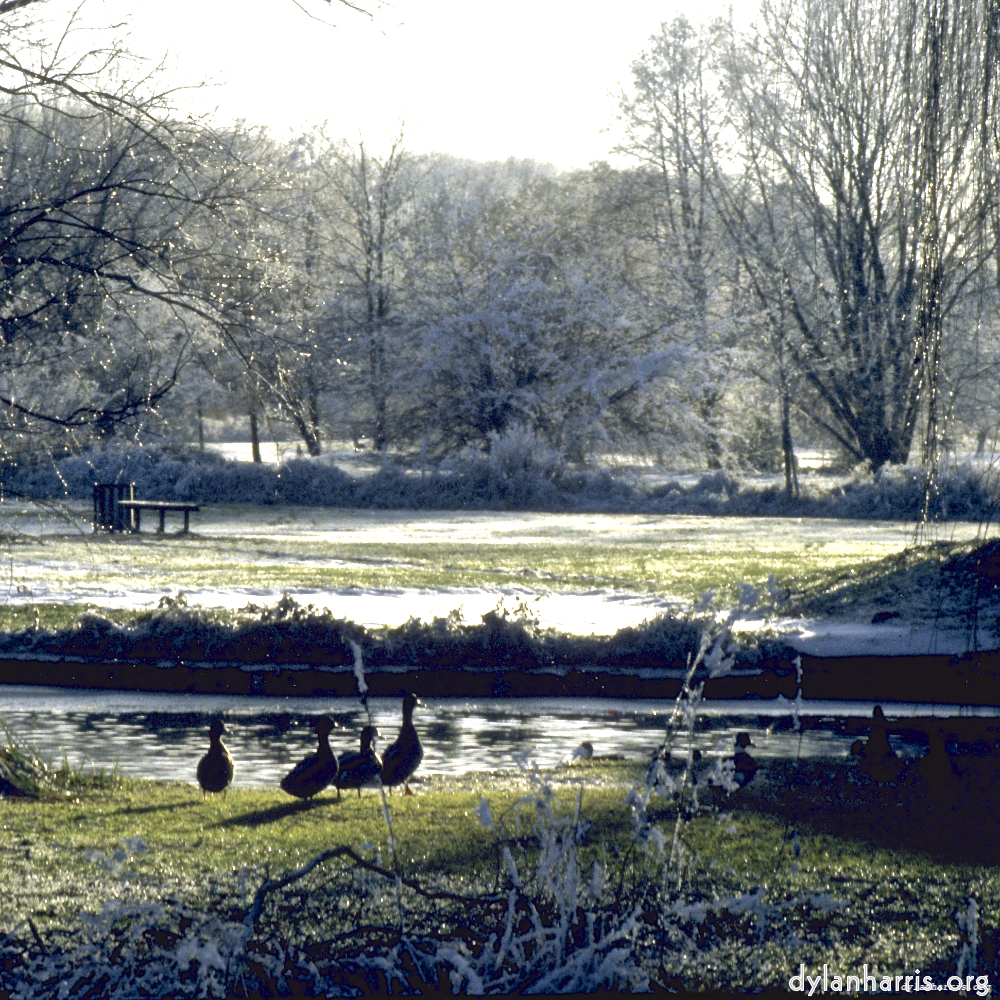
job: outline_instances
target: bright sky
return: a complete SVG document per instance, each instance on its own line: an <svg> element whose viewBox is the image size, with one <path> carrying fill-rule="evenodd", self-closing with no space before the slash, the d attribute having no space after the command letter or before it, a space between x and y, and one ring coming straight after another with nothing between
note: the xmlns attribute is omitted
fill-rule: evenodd
<svg viewBox="0 0 1000 1000"><path fill-rule="evenodd" d="M441 151L478 160L530 158L569 169L607 158L615 139L603 131L614 125L617 92L629 83L631 63L661 23L683 10L694 21L722 12L729 5L713 0L695 6L678 0L627 0L618 4L561 0L507 0L502 4L465 0L401 0L378 8L374 21L335 2L300 0L304 8L336 25L331 28L311 18L291 0L87 0L83 11L92 24L130 21L133 50L156 58L168 50L175 78L189 83L213 77L217 86L187 98L193 110L219 109L219 118L265 124L281 135L306 123L328 121L332 134L382 143L404 120L407 146L416 151ZM70 7L72 0L56 0L49 8ZM375 8L368 0L358 0L359 6Z"/></svg>

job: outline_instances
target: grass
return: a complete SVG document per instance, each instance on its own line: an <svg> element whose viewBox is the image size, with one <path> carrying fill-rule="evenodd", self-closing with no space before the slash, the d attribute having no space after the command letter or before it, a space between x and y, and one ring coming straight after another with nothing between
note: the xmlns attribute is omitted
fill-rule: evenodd
<svg viewBox="0 0 1000 1000"><path fill-rule="evenodd" d="M945 960L960 944L954 916L970 896L979 900L982 937L990 938L1000 922L1000 868L889 846L852 835L850 814L825 822L798 821L796 858L785 802L734 798L720 802L721 809L695 818L684 830L685 863L674 898L706 902L762 890L774 909L766 939L760 939L752 914L720 913L709 922L677 918L637 944L662 964L654 977L669 985L705 988L714 982L745 987L782 984L801 962L853 972L864 964L892 972L954 970ZM195 786L122 779L87 781L77 774L61 799L0 799L0 931L28 917L43 937L108 899L149 901L167 899L240 919L257 885L336 845L347 845L392 867L379 795L322 795L312 804L300 804L274 790L236 790L204 800ZM451 892L492 887L497 873L498 838L476 818L480 796L487 797L495 820L530 789L523 778L483 775L423 781L412 798L392 796L390 807L401 867L407 876L430 886L445 872ZM591 823L581 848L584 873L594 859L607 861L611 886L643 899L656 859L632 847L632 824L623 793L642 778L635 763L592 761L551 772L557 812L570 812L581 780L584 786L581 815ZM357 919L357 903L345 888L344 861L332 861L277 901L270 919L292 918L300 937L329 932L329 922ZM704 969L682 959L683 950L663 952L670 931L698 938L713 957ZM652 800L668 839L675 815L665 800ZM503 835L516 854L522 846L509 813ZM833 905L819 910L800 901L820 893Z"/></svg>
<svg viewBox="0 0 1000 1000"><path fill-rule="evenodd" d="M599 591L671 597L686 605L711 588L726 602L735 598L740 582L762 585L772 572L781 586L793 591L793 611L829 605L827 598L846 582L880 579L898 570L897 558L913 543L912 528L895 523L773 518L654 517L633 515L461 514L219 506L201 512L193 536L109 536L69 530L63 521L34 522L25 510L7 515L16 524L19 543L7 547L9 602L0 608L0 629L12 630L34 624L64 628L84 607L101 604L99 592L141 592L141 600L181 589L194 597L203 590L334 591L352 589L510 589L561 592ZM950 543L967 544L977 533L975 524L949 525ZM906 557L911 561L940 555L934 546ZM54 591L64 596L59 608L44 596Z"/></svg>
<svg viewBox="0 0 1000 1000"><path fill-rule="evenodd" d="M330 790L305 805L277 790L236 788L205 799L195 785L117 778L111 783L77 784L45 799L0 799L0 841L9 845L0 878L0 929L32 915L41 925L68 920L84 904L129 889L145 892L152 888L202 907L230 901L245 865L253 882L298 866L331 845L372 845L369 854L379 852L388 866L390 851L378 793L346 794L340 799ZM399 861L405 872L424 878L445 870L454 878L471 878L495 867L495 847L476 817L480 795L488 795L496 816L528 790L525 781L487 776L453 781L429 779L416 786L418 795L392 795L391 806ZM586 769L596 784L586 792L587 805L599 816L597 829L616 840L631 829L620 788L623 773L595 767ZM116 865L113 853L134 837L141 837L147 853L131 852ZM567 806L576 791L575 785L559 792L562 805Z"/></svg>

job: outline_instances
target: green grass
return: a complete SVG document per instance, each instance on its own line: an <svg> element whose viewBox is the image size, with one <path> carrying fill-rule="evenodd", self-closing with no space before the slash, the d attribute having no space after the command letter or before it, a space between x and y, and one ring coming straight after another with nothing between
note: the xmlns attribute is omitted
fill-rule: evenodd
<svg viewBox="0 0 1000 1000"><path fill-rule="evenodd" d="M239 918L257 886L334 846L347 845L392 867L379 794L322 795L312 805L296 803L278 791L237 789L205 800L194 786L119 779L89 782L75 775L69 795L32 800L0 799L0 930L30 916L38 929L69 926L77 915L111 898L182 901L194 907L217 909ZM755 982L785 981L800 961L852 971L864 964L898 972L932 968L959 941L954 916L971 895L978 899L984 936L1000 924L1000 868L952 860L852 835L850 813L823 822L798 819L800 857L794 858L786 802L734 798L685 827L681 890L688 898L712 900L763 889L771 903L823 892L839 903L830 913L789 911L786 922L804 942L795 952L777 935L760 950ZM400 864L407 877L429 884L446 872L451 889L492 887L497 868L497 836L479 824L476 812L480 796L487 797L495 820L530 788L523 779L474 775L420 782L413 797L392 796L390 806ZM628 895L654 872L655 864L631 846L632 825L623 795L640 777L639 768L627 762L586 762L545 775L555 785L557 812L571 812L580 780L584 785L581 816L591 823L581 850L584 872L596 857L607 861L610 880ZM730 968L718 973L725 981L750 983L745 936L753 943L753 920L749 916L736 928ZM337 859L309 879L315 908L327 884L335 887L332 906L350 909L351 901L335 885L347 862ZM650 802L669 841L675 812L663 799ZM519 841L509 811L503 833L516 852ZM147 852L136 852L134 837L141 837ZM676 972L688 984L693 972Z"/></svg>
<svg viewBox="0 0 1000 1000"><path fill-rule="evenodd" d="M148 593L237 588L300 589L409 589L519 588L529 591L579 592L591 590L672 597L689 603L711 588L726 602L735 598L740 582L762 585L771 573L795 598L794 610L807 610L854 580L867 585L896 571L894 560L914 542L911 527L898 524L779 518L719 518L687 516L491 514L327 510L206 506L191 536L112 536L67 530L64 522L46 522L32 532L24 513L17 546L8 546L8 591L22 601L55 588L81 596L57 609L44 602L0 608L0 628L14 629L35 623L56 628L69 622L95 586ZM977 535L976 525L948 525L952 542L966 544ZM924 548L909 560L936 557L936 551Z"/></svg>
<svg viewBox="0 0 1000 1000"><path fill-rule="evenodd" d="M255 881L297 866L333 845L373 845L389 866L390 852L379 794L369 790L362 795L327 792L304 804L276 790L231 789L224 795L203 797L197 786L118 778L60 788L58 780L44 798L0 798L0 842L7 857L0 873L0 929L30 915L41 924L61 921L128 885L143 893L152 887L204 907L230 895L244 866ZM429 779L418 786L415 796L393 795L390 800L399 863L406 873L420 878L443 872L469 878L495 871L496 846L475 815L481 795L487 796L497 817L529 788L525 782L485 777L452 781ZM620 840L630 828L620 788L620 772L610 784L597 769L587 768L596 782L585 794L587 808L595 814L600 835ZM125 864L106 863L128 838L141 837L149 853L129 855ZM559 791L561 807L569 808L576 786Z"/></svg>

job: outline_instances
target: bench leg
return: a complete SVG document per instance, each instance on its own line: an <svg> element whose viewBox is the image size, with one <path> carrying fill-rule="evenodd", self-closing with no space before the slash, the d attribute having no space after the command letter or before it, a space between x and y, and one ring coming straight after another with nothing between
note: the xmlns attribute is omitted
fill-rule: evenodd
<svg viewBox="0 0 1000 1000"><path fill-rule="evenodd" d="M162 507L159 511L159 521L158 534L164 534L165 530L165 517L166 511Z"/></svg>
<svg viewBox="0 0 1000 1000"><path fill-rule="evenodd" d="M139 533L141 524L141 511L137 507L134 511L134 527L133 529L135 533Z"/></svg>
<svg viewBox="0 0 1000 1000"><path fill-rule="evenodd" d="M189 511L183 510L184 524L182 533L185 534L189 533Z"/></svg>

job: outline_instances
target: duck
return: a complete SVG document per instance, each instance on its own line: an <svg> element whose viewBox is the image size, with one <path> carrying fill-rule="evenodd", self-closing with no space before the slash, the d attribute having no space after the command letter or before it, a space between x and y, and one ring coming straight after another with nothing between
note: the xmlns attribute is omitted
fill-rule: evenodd
<svg viewBox="0 0 1000 1000"><path fill-rule="evenodd" d="M378 730L372 725L366 725L362 730L360 738L360 751L344 753L340 756L338 772L335 779L339 800L341 789L356 788L360 799L362 786L372 786L381 775L382 761L371 745L378 735Z"/></svg>
<svg viewBox="0 0 1000 1000"><path fill-rule="evenodd" d="M915 764L915 771L924 784L928 795L941 805L950 807L955 804L961 791L961 777L947 750L947 746L942 731L939 729L928 732L928 752Z"/></svg>
<svg viewBox="0 0 1000 1000"><path fill-rule="evenodd" d="M220 737L229 734L222 721L217 719L210 725L210 749L201 759L197 767L197 780L203 792L203 799L209 792L216 793L221 792L225 793L234 776L234 760Z"/></svg>
<svg viewBox="0 0 1000 1000"><path fill-rule="evenodd" d="M884 784L899 779L901 767L900 760L888 741L887 730L887 721L881 706L875 705L868 739L858 754L862 771L873 781Z"/></svg>
<svg viewBox="0 0 1000 1000"><path fill-rule="evenodd" d="M583 741L573 752L571 756L571 762L575 760L591 760L594 756L594 747L592 742L588 741Z"/></svg>
<svg viewBox="0 0 1000 1000"><path fill-rule="evenodd" d="M282 779L280 786L283 791L300 799L310 799L324 789L336 778L338 770L338 762L329 744L329 734L338 725L327 716L320 716L313 722L318 738L318 750L301 761Z"/></svg>
<svg viewBox="0 0 1000 1000"><path fill-rule="evenodd" d="M412 715L415 707L422 704L414 694L406 693L403 698L402 709L402 725L396 740L383 754L381 773L382 784L391 790L396 785L403 784L406 796L413 794L407 783L418 767L423 757L423 749L417 732L412 721Z"/></svg>
<svg viewBox="0 0 1000 1000"><path fill-rule="evenodd" d="M746 746L755 747L748 732L739 732L736 737L736 751L733 756L734 770L734 779L741 789L746 787L753 779L759 767L755 759L746 751Z"/></svg>

